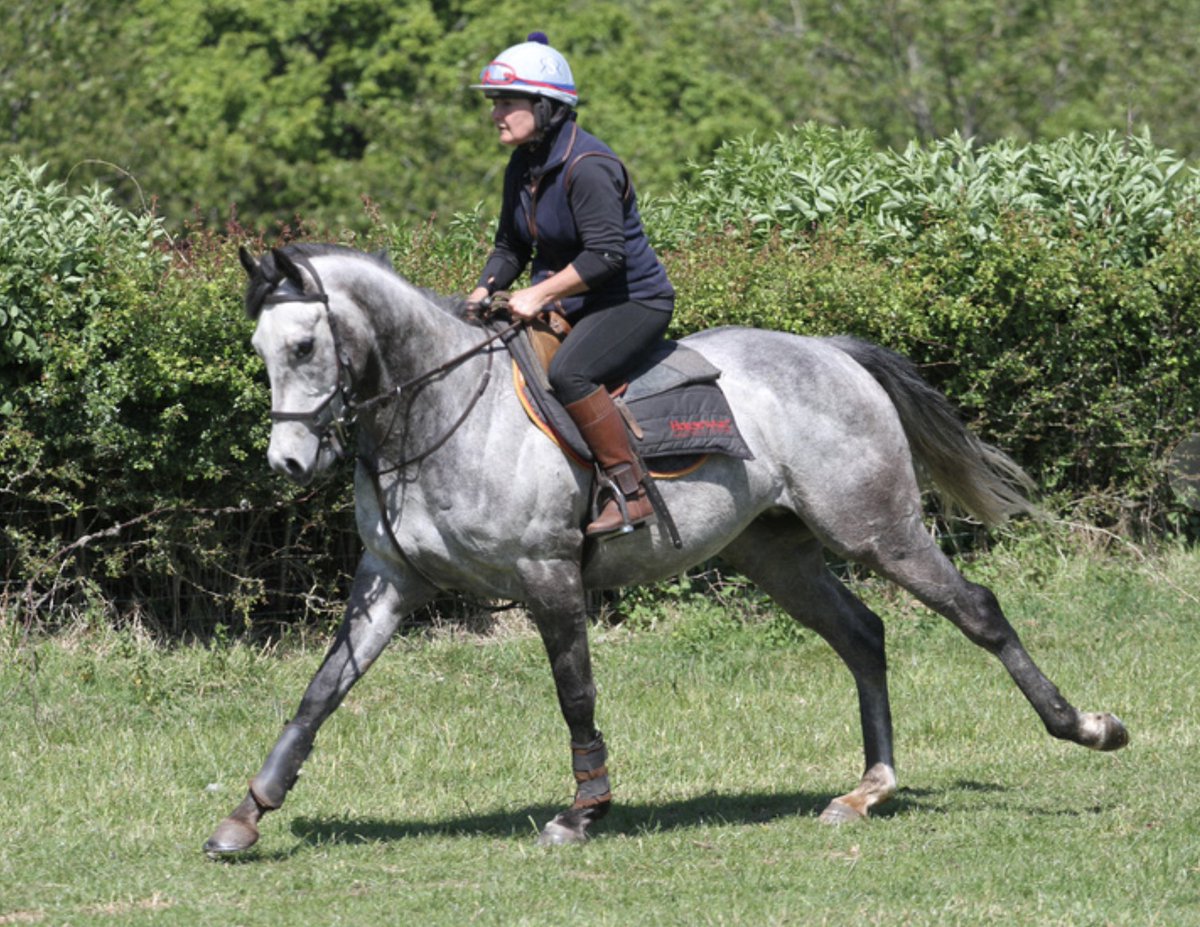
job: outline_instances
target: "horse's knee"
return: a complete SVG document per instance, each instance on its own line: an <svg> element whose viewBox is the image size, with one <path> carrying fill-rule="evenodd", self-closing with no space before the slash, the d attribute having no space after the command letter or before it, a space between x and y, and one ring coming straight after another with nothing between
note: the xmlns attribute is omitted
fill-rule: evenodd
<svg viewBox="0 0 1200 927"><path fill-rule="evenodd" d="M568 726L573 731L579 728L590 729L593 723L596 699L596 689L592 684L574 685L560 686L558 694L561 713Z"/></svg>

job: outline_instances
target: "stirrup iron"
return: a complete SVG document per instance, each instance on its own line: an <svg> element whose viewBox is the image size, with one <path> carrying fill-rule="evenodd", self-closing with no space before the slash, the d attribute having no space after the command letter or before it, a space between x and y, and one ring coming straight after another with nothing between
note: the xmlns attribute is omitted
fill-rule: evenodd
<svg viewBox="0 0 1200 927"><path fill-rule="evenodd" d="M637 526L631 521L625 495L615 479L599 466L595 465L590 507L589 524L597 520L604 508L604 502L609 496L616 502L623 523L618 527L602 534L590 535L591 540L603 540L622 536L633 533L639 525L653 524L653 518L641 521Z"/></svg>

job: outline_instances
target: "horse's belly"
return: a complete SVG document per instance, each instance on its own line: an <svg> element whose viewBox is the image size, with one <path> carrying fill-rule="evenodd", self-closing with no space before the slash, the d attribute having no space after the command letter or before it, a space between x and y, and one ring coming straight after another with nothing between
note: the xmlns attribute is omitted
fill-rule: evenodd
<svg viewBox="0 0 1200 927"><path fill-rule="evenodd" d="M598 543L594 552L584 558L584 582L590 588L612 588L642 584L674 576L695 565L716 556L758 516L778 502L777 488L760 463L721 459L711 461L697 475L678 481L659 481L658 485L679 533L682 547L676 550L662 518L650 528L640 528L629 535Z"/></svg>

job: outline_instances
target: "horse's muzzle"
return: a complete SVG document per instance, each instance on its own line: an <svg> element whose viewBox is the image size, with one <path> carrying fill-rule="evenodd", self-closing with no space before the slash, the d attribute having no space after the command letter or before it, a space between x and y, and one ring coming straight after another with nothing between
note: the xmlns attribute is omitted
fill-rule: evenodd
<svg viewBox="0 0 1200 927"><path fill-rule="evenodd" d="M269 464L273 470L299 485L304 486L310 484L317 475L330 467L344 452L341 441L332 430L320 436L305 427L294 424L280 424L273 428L267 455Z"/></svg>

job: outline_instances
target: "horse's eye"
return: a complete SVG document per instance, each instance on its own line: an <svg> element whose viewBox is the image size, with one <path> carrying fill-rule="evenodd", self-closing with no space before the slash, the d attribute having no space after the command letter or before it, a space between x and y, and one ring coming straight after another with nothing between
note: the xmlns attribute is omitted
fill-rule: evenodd
<svg viewBox="0 0 1200 927"><path fill-rule="evenodd" d="M314 340L311 338L306 338L296 344L294 350L295 357L300 360L308 359L313 354L314 346Z"/></svg>

